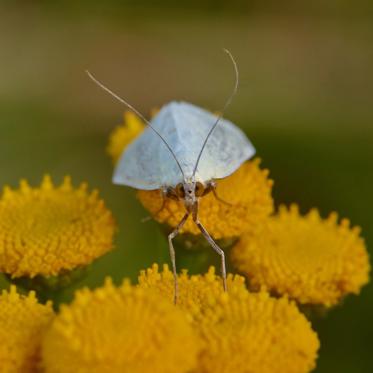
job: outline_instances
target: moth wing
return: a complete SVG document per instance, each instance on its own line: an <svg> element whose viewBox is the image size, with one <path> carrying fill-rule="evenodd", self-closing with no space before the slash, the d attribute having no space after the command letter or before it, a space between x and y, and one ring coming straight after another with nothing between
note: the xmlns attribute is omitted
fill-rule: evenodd
<svg viewBox="0 0 373 373"><path fill-rule="evenodd" d="M115 184L127 185L138 189L149 190L157 189L167 186L174 186L183 181L183 176L174 158L164 143L149 126L123 153L114 172L113 180ZM151 122L152 126L161 134L173 151L181 166L186 178L191 177L204 141L209 131L217 120L217 116L192 104L181 102L171 102L163 107ZM255 149L244 133L230 121L221 118L219 123L211 135L202 154L196 173L196 179L200 181L223 178L234 172L246 160L252 157L255 153Z"/></svg>
<svg viewBox="0 0 373 373"><path fill-rule="evenodd" d="M237 170L243 162L253 157L256 151L254 147L244 133L232 123L226 120L222 120L214 130L207 143L204 151L202 154L198 167L197 172L207 180L225 178Z"/></svg>
<svg viewBox="0 0 373 373"><path fill-rule="evenodd" d="M159 189L165 186L174 186L183 180L182 174L175 160L167 147L155 132L148 126L142 134L127 147L120 158L114 171L113 180L113 184L126 185L137 189L146 190L150 190ZM153 124L153 120L151 124L164 136L167 130L172 133L175 124L173 116L167 106L162 109L162 113L158 114L157 117L161 114L161 119L157 121L163 125L161 126L157 123ZM173 141L168 135L167 141L171 146Z"/></svg>
<svg viewBox="0 0 373 373"><path fill-rule="evenodd" d="M212 133L201 156L196 174L196 180L205 181L227 177L239 168L242 163L252 157L255 153L255 148L241 129L228 120L221 118L218 124ZM183 102L179 102L177 110L174 110L174 117L176 118L179 143L178 147L181 151L175 150L183 165L186 176L191 176L204 141L208 133L218 118L218 117L210 112L196 106Z"/></svg>

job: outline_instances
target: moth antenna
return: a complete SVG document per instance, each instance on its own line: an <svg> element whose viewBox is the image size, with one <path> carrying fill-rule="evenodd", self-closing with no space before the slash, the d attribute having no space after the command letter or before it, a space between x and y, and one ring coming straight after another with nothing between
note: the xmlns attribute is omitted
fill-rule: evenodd
<svg viewBox="0 0 373 373"><path fill-rule="evenodd" d="M224 48L223 49L223 50L229 57L233 65L235 73L235 84L232 92L225 103L224 107L223 108L217 118L213 126L212 126L205 139L200 152L197 159L193 172L193 177L194 177L197 170L200 159L208 141L211 135L218 124L223 117L224 113L231 103L233 98L236 94L238 90L239 82L239 73L237 64L233 56L229 50Z"/></svg>
<svg viewBox="0 0 373 373"><path fill-rule="evenodd" d="M182 168L175 154L170 146L160 133L151 125L150 121L145 118L141 113L130 104L118 95L112 91L97 79L87 70L86 71L86 72L90 79L101 88L104 90L117 100L123 104L132 111L136 114L156 133L166 146L172 155L176 162L182 174L185 180L185 176Z"/></svg>

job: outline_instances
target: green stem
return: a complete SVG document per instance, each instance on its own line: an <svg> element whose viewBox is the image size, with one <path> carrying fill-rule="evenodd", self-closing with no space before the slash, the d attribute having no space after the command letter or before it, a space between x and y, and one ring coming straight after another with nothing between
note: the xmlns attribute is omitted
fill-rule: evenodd
<svg viewBox="0 0 373 373"><path fill-rule="evenodd" d="M64 291L84 278L87 272L87 268L78 268L72 271L63 273L57 276L52 276L46 277L39 275L32 278L24 276L17 278L13 278L8 275L5 276L8 281L27 292L31 291L35 291L39 302L44 304L52 300L54 309L57 310L63 297Z"/></svg>

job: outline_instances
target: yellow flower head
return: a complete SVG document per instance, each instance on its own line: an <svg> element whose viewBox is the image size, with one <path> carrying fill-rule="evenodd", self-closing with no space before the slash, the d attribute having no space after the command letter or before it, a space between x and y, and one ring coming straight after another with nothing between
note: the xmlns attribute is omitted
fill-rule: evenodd
<svg viewBox="0 0 373 373"><path fill-rule="evenodd" d="M108 154L110 155L112 159L114 164L118 161L125 147L137 137L144 129L145 125L141 119L135 114L127 110L124 114L124 120L123 124L116 127L110 135L109 142L107 149Z"/></svg>
<svg viewBox="0 0 373 373"><path fill-rule="evenodd" d="M203 316L199 322L199 329L205 344L205 348L200 358L200 371L208 373L218 372L222 373L239 372L268 373L306 373L314 369L319 345L319 341L309 322L296 306L285 298L278 299L272 298L265 292L240 294L242 297L233 297L229 294L223 294L218 297L205 308Z"/></svg>
<svg viewBox="0 0 373 373"><path fill-rule="evenodd" d="M97 191L88 193L85 183L76 189L72 187L70 178L66 177L63 183L58 187L54 187L49 176L45 176L40 187L32 188L23 180L18 190L12 190L6 187L0 200L0 270L14 277L43 275L44 276L56 275L60 272L88 264L111 249L114 230L114 222L111 213L105 206L103 201L99 199Z"/></svg>
<svg viewBox="0 0 373 373"><path fill-rule="evenodd" d="M351 228L348 220L344 219L338 224L337 214L333 213L325 220L321 218L317 210L311 210L305 217L299 214L298 207L294 205L289 209L281 207L279 213L271 218L268 223L254 233L244 235L233 250L232 257L238 269L250 279L251 286L256 287L264 285L270 290L278 294L285 294L303 304L321 304L325 306L335 305L344 295L351 293L359 293L361 287L369 281L369 260L363 239L359 235L361 230L357 227Z"/></svg>
<svg viewBox="0 0 373 373"><path fill-rule="evenodd" d="M15 286L11 286L10 291L4 291L0 296L0 365L1 372L12 373L35 373L40 359L40 347L42 338L54 314L50 303L43 305L37 302L34 292L30 292L27 297L18 294Z"/></svg>
<svg viewBox="0 0 373 373"><path fill-rule="evenodd" d="M245 163L234 173L226 178L217 181L216 193L220 200L211 192L200 199L199 210L199 218L211 235L216 239L236 237L262 223L266 220L273 210L273 201L271 196L272 180L268 179L268 170L259 168L260 159L256 159ZM159 222L164 223L171 227L176 227L186 212L183 202L166 198L164 208L160 211L164 201L159 190L155 191L138 191L138 197L144 206L155 218ZM181 231L194 234L200 234L199 230L191 219L188 220Z"/></svg>
<svg viewBox="0 0 373 373"><path fill-rule="evenodd" d="M200 342L185 315L158 294L150 292L131 286L125 281L121 287L115 287L109 279L104 286L93 291L86 289L79 291L71 305L62 307L60 313L55 319L44 340L42 354L46 373L89 373L93 372L100 373L126 372L137 373L160 373L189 372L195 365Z"/></svg>
<svg viewBox="0 0 373 373"><path fill-rule="evenodd" d="M279 299L271 298L266 292L250 293L246 290L242 277L229 275L228 284L228 293L224 293L220 279L211 268L206 275L188 276L184 271L179 278L180 298L177 306L191 315L195 330L199 332L202 342L202 350L199 355L198 367L195 372L211 373L216 372L222 373L239 372L266 373L304 373L309 372L314 368L319 342L316 334L312 329L310 324L293 303L284 298ZM173 279L168 267L164 267L163 272L159 273L156 265L151 268L142 272L139 279L139 287L156 290L165 296L171 304Z"/></svg>

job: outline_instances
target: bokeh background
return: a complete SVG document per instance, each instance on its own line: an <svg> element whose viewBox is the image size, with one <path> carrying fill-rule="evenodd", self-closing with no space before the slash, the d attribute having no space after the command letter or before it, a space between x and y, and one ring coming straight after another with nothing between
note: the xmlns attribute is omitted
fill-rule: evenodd
<svg viewBox="0 0 373 373"><path fill-rule="evenodd" d="M240 91L226 116L247 131L275 182L274 193L277 203L299 202L303 212L317 205L324 216L334 210L361 226L369 248L373 240L371 213L373 205L373 25L373 3L367 0L266 1L223 0L197 1L61 1L0 1L0 185L16 186L20 178L28 178L33 185L39 183L44 173L50 173L57 183L69 173L76 184L85 181L98 189L117 219L119 230L114 251L94 264L83 283L96 287L109 274L118 282L125 276L135 279L139 270L157 262L168 260L166 241L155 222L140 223L146 213L140 206L132 189L111 185L112 164L105 152L108 134L121 121L124 108L95 86L84 73L86 68L145 113L173 99L183 99L213 110L220 110L233 84L233 70L221 48L229 48L237 59L241 73ZM369 373L373 371L373 288L368 285L359 297L351 297L323 318L313 321L321 339L322 345L316 373L339 372Z"/></svg>

